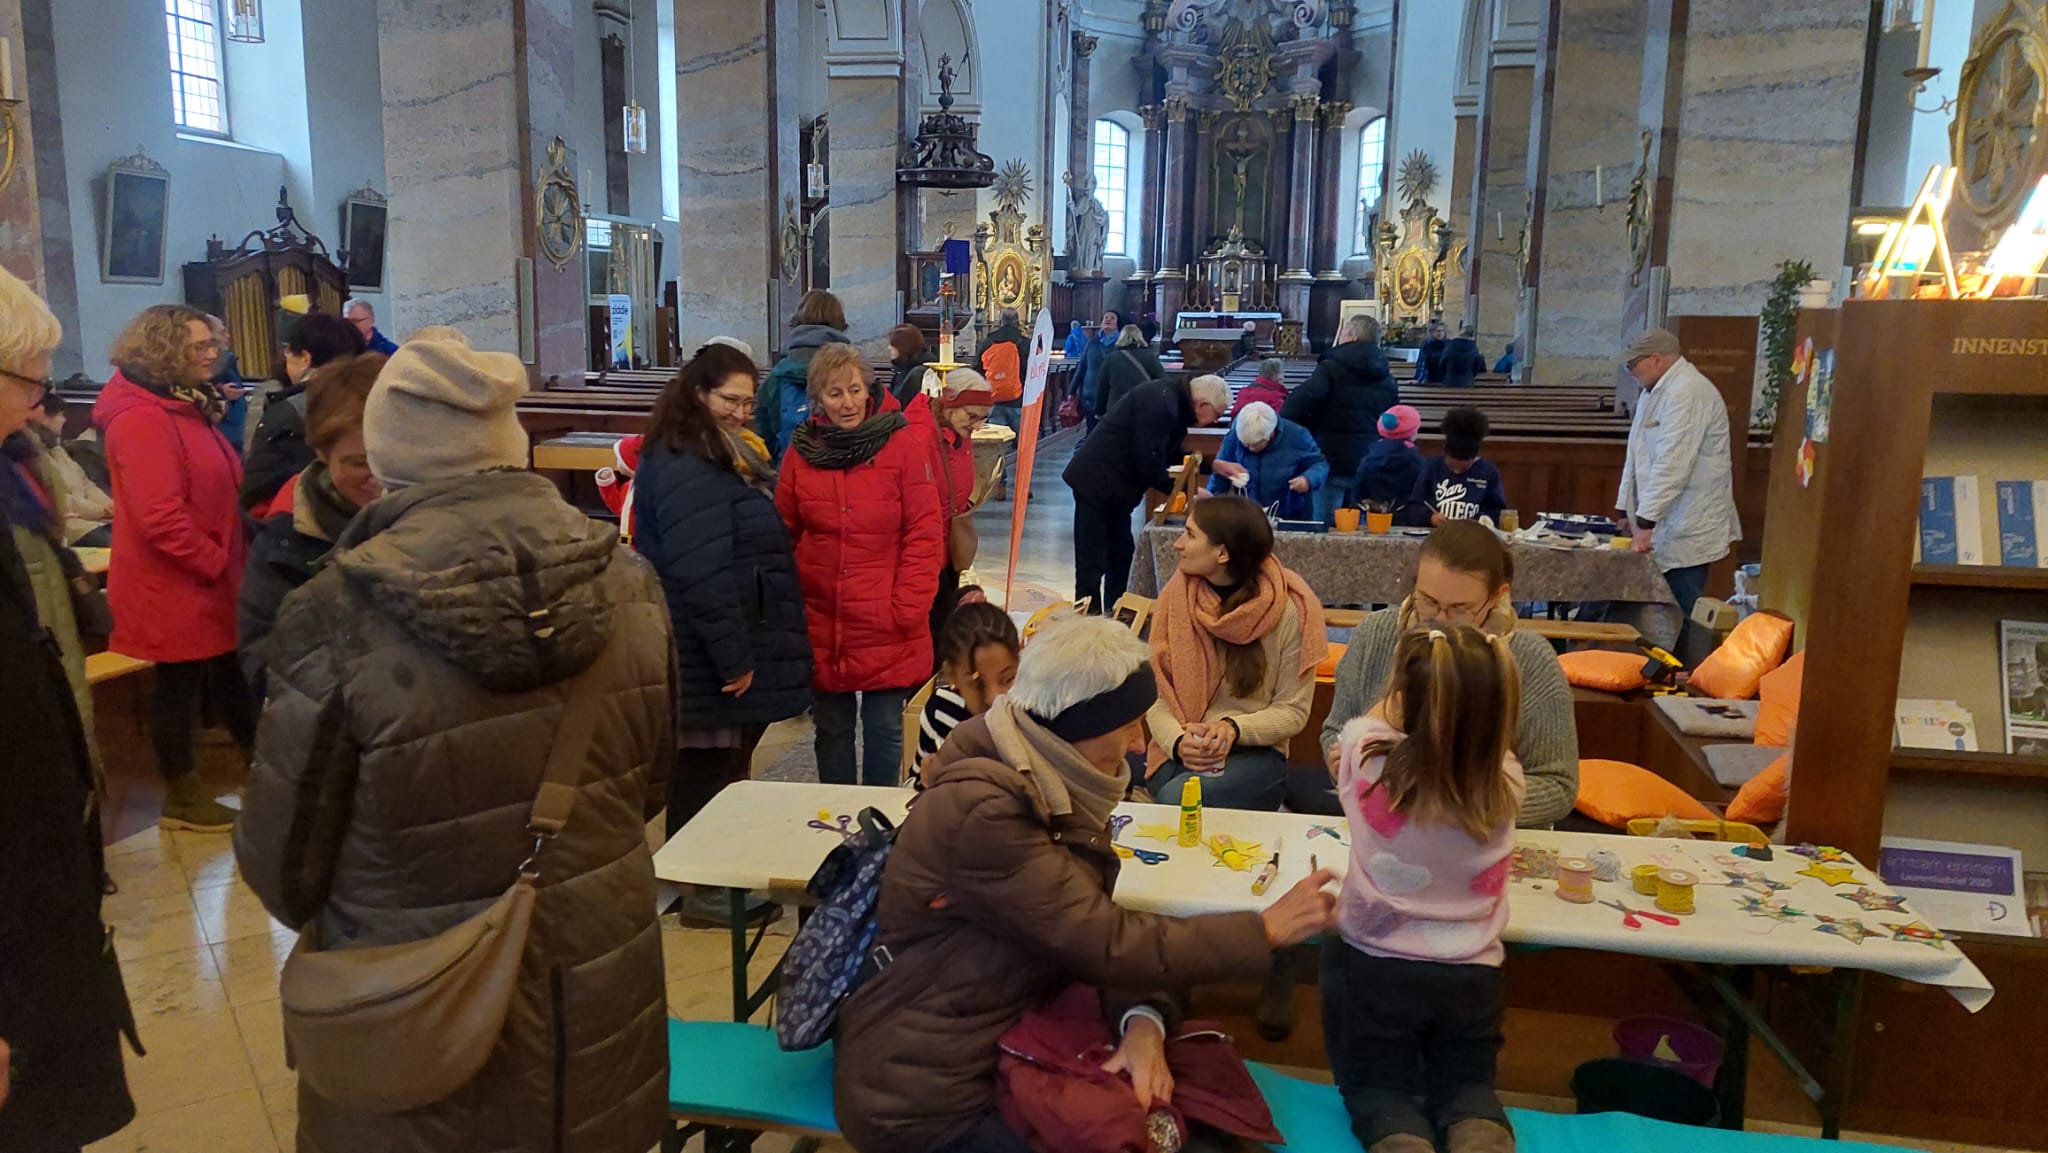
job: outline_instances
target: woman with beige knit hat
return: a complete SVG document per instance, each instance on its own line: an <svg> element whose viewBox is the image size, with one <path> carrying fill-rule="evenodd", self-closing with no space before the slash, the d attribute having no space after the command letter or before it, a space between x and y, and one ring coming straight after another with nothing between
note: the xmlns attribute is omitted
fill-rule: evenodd
<svg viewBox="0 0 2048 1153"><path fill-rule="evenodd" d="M515 355L475 351L452 329L421 331L389 358L363 408L365 453L386 494L363 509L338 536L327 566L283 601L267 649L270 691L235 843L240 871L272 914L330 951L416 942L441 934L489 909L528 867L538 870L537 897L507 1017L481 1076L442 1099L397 1114L352 1107L301 1066L298 1149L305 1153L374 1149L387 1153L585 1150L594 1153L643 1153L661 1139L667 1095L663 960L644 822L661 809L673 747L672 638L662 591L650 567L526 468L527 440L513 408L529 383ZM538 842L529 824L556 739L578 717L591 725L573 769L573 804L559 833Z"/></svg>

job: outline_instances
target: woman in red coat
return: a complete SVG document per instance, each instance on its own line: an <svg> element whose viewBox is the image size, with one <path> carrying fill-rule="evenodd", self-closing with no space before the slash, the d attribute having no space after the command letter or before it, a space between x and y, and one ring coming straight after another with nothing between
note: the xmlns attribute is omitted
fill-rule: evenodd
<svg viewBox="0 0 2048 1153"><path fill-rule="evenodd" d="M154 750L167 787L161 824L169 828L227 831L236 813L216 802L195 773L194 739L202 694L210 697L246 757L254 736L254 714L236 663L236 600L245 563L246 537L237 499L241 476L241 460L217 427L227 402L210 381L220 350L202 312L179 304L147 308L117 339L109 356L117 371L100 394L92 416L104 439L115 509L108 593L115 621L111 650L156 663L151 725Z"/></svg>
<svg viewBox="0 0 2048 1153"><path fill-rule="evenodd" d="M855 715L863 728L861 784L890 786L898 782L902 756L902 714L909 692L932 675L932 651L928 620L944 559L945 524L936 449L927 428L910 425L893 398L874 389L869 368L852 345L829 345L819 350L807 370L811 420L798 428L782 466L775 501L793 540L814 656L816 752L821 782L855 784Z"/></svg>
<svg viewBox="0 0 2048 1153"><path fill-rule="evenodd" d="M991 387L981 374L970 368L956 368L947 374L942 391L937 395L922 393L912 396L905 406L905 417L933 443L946 533L937 593L928 618L936 656L938 639L960 598L960 573L972 564L979 539L972 533L973 491L977 480L972 445L973 433L988 420L994 400ZM962 546L962 555L954 556L953 520L966 520L965 538L975 543Z"/></svg>

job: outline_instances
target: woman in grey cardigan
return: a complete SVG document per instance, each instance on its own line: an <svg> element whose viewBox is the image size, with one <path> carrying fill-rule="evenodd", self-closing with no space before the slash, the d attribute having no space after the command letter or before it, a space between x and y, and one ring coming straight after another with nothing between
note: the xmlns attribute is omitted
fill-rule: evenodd
<svg viewBox="0 0 2048 1153"><path fill-rule="evenodd" d="M1516 632L1510 593L1512 566L1508 550L1493 531L1476 522L1459 520L1437 527L1423 544L1411 597L1403 604L1371 614L1356 629L1337 670L1332 705L1320 736L1327 757L1345 723L1370 709L1386 692L1396 640L1408 626L1443 622L1473 625L1496 635L1507 635L1522 681L1521 713L1512 748L1523 765L1528 789L1517 823L1523 827L1550 827L1573 809L1578 787L1578 752L1572 692L1550 643L1536 633ZM1340 812L1328 776L1318 770L1297 771L1290 784L1288 806L1295 811Z"/></svg>

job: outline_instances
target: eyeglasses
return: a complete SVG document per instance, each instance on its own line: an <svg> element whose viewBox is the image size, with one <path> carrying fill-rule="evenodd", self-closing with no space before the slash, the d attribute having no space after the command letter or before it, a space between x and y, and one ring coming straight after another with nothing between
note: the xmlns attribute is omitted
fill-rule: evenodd
<svg viewBox="0 0 2048 1153"><path fill-rule="evenodd" d="M40 402L43 398L55 386L47 379L32 378L9 370L0 369L0 375L26 386L30 389L30 403Z"/></svg>
<svg viewBox="0 0 2048 1153"><path fill-rule="evenodd" d="M730 408L739 412L753 412L757 407L757 401L755 397L751 396L740 397L722 392L712 391L708 395Z"/></svg>
<svg viewBox="0 0 2048 1153"><path fill-rule="evenodd" d="M1458 623L1475 624L1484 618L1493 604L1493 597L1477 602L1443 603L1417 588L1411 595L1412 606L1420 617L1429 620L1449 621Z"/></svg>

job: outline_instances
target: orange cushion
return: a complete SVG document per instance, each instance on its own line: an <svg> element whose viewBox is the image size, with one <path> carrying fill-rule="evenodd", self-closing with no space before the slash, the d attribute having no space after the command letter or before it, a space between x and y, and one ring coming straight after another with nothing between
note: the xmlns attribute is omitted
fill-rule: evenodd
<svg viewBox="0 0 2048 1153"><path fill-rule="evenodd" d="M1744 784L1727 809L1727 819L1759 825L1771 824L1782 818L1788 801L1791 755L1787 753L1778 757L1762 772Z"/></svg>
<svg viewBox="0 0 2048 1153"><path fill-rule="evenodd" d="M1692 687L1709 696L1729 700L1747 700L1756 696L1759 682L1763 675L1781 666L1790 647L1794 625L1788 618L1772 613L1755 613L1741 621L1725 642L1694 671L1689 682Z"/></svg>
<svg viewBox="0 0 2048 1153"><path fill-rule="evenodd" d="M1639 654L1607 650L1589 649L1565 653L1558 658L1569 683L1578 687L1615 692L1627 692L1640 689L1646 684L1643 672L1645 658Z"/></svg>
<svg viewBox="0 0 2048 1153"><path fill-rule="evenodd" d="M1342 643L1329 642L1326 654L1317 667L1316 674L1318 681L1333 682L1338 664L1346 653L1348 646Z"/></svg>
<svg viewBox="0 0 2048 1153"><path fill-rule="evenodd" d="M1792 727L1796 720L1801 696L1805 654L1803 650L1794 654L1780 667L1764 675L1759 684L1760 705L1755 732L1755 744L1769 746L1790 746Z"/></svg>
<svg viewBox="0 0 2048 1153"><path fill-rule="evenodd" d="M1638 766L1618 761L1590 759L1579 761L1579 790L1575 807L1582 813L1609 826L1623 828L1631 818L1673 816L1683 819L1714 820L1717 816L1701 802L1670 782Z"/></svg>

